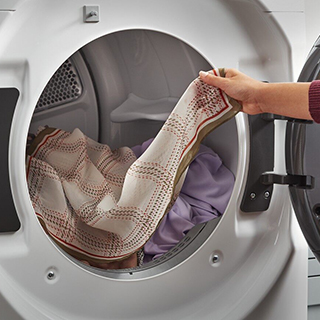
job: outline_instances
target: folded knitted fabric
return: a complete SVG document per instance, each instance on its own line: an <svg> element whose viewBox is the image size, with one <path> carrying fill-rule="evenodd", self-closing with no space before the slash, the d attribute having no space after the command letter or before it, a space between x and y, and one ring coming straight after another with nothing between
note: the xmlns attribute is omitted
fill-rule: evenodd
<svg viewBox="0 0 320 320"><path fill-rule="evenodd" d="M235 115L242 107L229 98L219 89L207 85L197 78L190 85L182 96L160 131L146 152L137 161L131 149L124 147L111 152L110 147L98 143L88 138L77 128L71 134L58 129L46 128L36 137L28 150L27 165L27 179L30 196L34 209L46 232L65 250L75 257L89 261L101 262L124 259L140 249L150 238L165 215L171 208L180 191L185 175L186 169L198 151L201 140L212 130ZM212 72L219 73L218 69Z"/></svg>

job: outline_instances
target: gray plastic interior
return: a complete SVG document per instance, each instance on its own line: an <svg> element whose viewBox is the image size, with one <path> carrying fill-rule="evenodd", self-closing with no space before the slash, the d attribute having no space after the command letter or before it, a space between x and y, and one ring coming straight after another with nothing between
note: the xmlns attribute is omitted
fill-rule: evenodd
<svg viewBox="0 0 320 320"><path fill-rule="evenodd" d="M108 145L112 148L120 147L125 145L130 147L141 143L155 136L178 100L191 81L198 76L199 70L208 70L212 67L198 52L183 42L171 36L158 32L142 30L131 30L119 32L102 37L88 44L76 53L69 59L77 71L81 82L82 90L81 94L71 101L65 101L42 111L38 109L34 116L30 128L30 132L36 132L38 125L48 125L71 131L77 127L90 137ZM158 272L159 264L165 269L173 266L196 250L212 232L218 223L217 220L195 228L189 235L160 261L147 265L142 269L103 273L112 277L132 277L134 272L144 272L153 273ZM215 130L204 139L203 143L210 147L219 154L226 166L236 175L238 152L236 121L232 119Z"/></svg>

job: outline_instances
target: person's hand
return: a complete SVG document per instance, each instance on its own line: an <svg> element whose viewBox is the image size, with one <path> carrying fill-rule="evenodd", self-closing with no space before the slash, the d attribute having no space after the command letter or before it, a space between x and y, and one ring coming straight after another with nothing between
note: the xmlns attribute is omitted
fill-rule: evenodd
<svg viewBox="0 0 320 320"><path fill-rule="evenodd" d="M293 118L312 120L312 117L309 110L308 92L309 94L310 83L301 82L295 83L265 83L255 80L244 74L234 69L225 69L225 77L216 76L210 72L209 73L201 72L199 74L201 80L208 84L219 88L232 98L239 101L243 107L242 111L249 114L270 113L281 115Z"/></svg>
<svg viewBox="0 0 320 320"><path fill-rule="evenodd" d="M228 95L241 103L243 107L243 111L249 114L256 114L264 112L261 105L259 101L259 92L265 84L262 82L253 79L237 70L233 69L225 69L225 77L216 76L212 73L200 71L199 75L202 81L208 84L219 88L223 91Z"/></svg>

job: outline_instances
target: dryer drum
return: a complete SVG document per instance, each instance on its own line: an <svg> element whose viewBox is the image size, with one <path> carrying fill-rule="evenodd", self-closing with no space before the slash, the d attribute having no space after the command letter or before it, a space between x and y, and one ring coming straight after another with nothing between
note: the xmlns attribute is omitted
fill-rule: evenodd
<svg viewBox="0 0 320 320"><path fill-rule="evenodd" d="M112 145L121 146L121 141L113 141L111 128L120 126L120 136L129 133L128 126L136 127L139 123L141 127L140 131L134 130L135 134L125 141L123 145L131 145L132 141L143 142L140 137L148 138L163 124L164 115L169 115L170 109L183 91L185 84L193 79L201 69L210 69L208 63L191 48L182 42L164 35L148 31L127 31L101 38L88 45L65 61L52 77L45 88L37 104L33 120L30 127L30 131L35 131L37 126L49 124L61 128L59 120L67 114L71 108L77 105L82 91L86 96L89 90L85 87L85 83L93 83L94 90L86 103L91 110L90 101L98 100L98 122L103 122L104 126L100 130L100 140L108 141ZM110 85L107 80L102 81L97 78L104 72L93 72L99 61L93 60L90 55L100 53L106 59L114 61L114 55L105 50L106 45L111 47L114 52L116 47L123 52L120 57L117 56L119 67L125 62L128 71L136 68L136 73L128 76L135 77L146 70L144 64L152 62L154 66L160 65L163 73L168 72L168 56L164 51L162 56L152 54L155 49L150 52L153 45L158 42L162 43L169 42L175 51L172 55L180 58L186 56L190 64L191 55L193 65L191 69L185 68L183 73L176 66L176 81L163 84L170 87L171 93L174 97L164 98L168 93L165 88L160 93L161 81L169 82L165 80L157 79L157 89L150 87L149 91L153 91L145 101L148 101L149 107L145 109L145 113L135 110L127 103L117 106L114 110L109 100L117 98L116 95L106 89ZM162 257L139 269L140 272L162 264L178 254L185 248L189 246L189 251L167 265L169 267L184 259L198 246L201 241L193 248L188 245L202 232L202 237L198 237L198 240L206 238L216 226L219 220L195 227L185 238ZM135 100L130 100L132 96L146 96L142 87L132 83L126 90L127 102L135 103ZM149 53L144 58L146 62L140 60L141 68L132 67L132 63L136 64L141 57L136 55L141 42L148 47ZM81 127L81 122L76 117L69 120L67 124L69 131L77 127ZM123 78L127 75L112 74L112 70L108 70L110 74L108 78L119 77L119 87L123 86ZM149 68L149 73L143 75L146 79L154 77ZM154 104L154 96L160 98L161 105ZM234 156L226 159L228 164L234 163ZM130 119L130 114L135 113L140 115L134 119ZM143 132L144 125L152 129L148 132ZM214 137L209 137L204 141L210 144ZM100 119L104 117L110 119L108 124ZM145 56L145 48L139 55ZM101 130L106 131L106 127L111 137ZM56 116L58 111L58 122L52 115ZM153 113L153 119L146 119ZM82 131L86 132L87 127L82 127ZM128 56L125 59L121 58L124 54ZM110 93L106 98L104 92ZM184 85L177 83L182 81ZM129 110L125 109L129 105ZM59 107L56 111L54 107ZM155 267L154 272L158 272Z"/></svg>

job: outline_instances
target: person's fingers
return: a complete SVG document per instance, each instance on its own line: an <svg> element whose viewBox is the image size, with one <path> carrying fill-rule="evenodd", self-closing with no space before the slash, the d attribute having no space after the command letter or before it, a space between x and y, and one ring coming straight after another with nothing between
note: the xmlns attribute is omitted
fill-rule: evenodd
<svg viewBox="0 0 320 320"><path fill-rule="evenodd" d="M236 69L230 68L230 69L225 68L224 70L225 72L225 78L231 78L240 74L240 72Z"/></svg>
<svg viewBox="0 0 320 320"><path fill-rule="evenodd" d="M223 89L225 89L224 88L229 80L224 78L225 77L216 76L213 74L207 72L201 71L200 70L199 75L201 80L210 85L216 87Z"/></svg>

